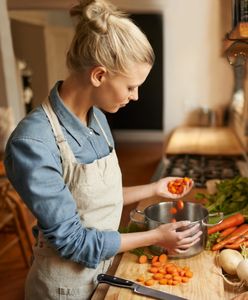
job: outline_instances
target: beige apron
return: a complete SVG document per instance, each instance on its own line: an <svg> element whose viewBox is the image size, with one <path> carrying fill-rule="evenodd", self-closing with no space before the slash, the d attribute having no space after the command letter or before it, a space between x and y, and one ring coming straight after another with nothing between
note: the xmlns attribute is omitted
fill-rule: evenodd
<svg viewBox="0 0 248 300"><path fill-rule="evenodd" d="M93 162L89 164L83 164L77 163L75 157L63 135L61 127L49 101L45 101L43 107L52 127L61 155L64 180L75 200L81 221L84 227L92 227L102 230L117 230L119 225L123 204L122 182L121 173L114 148L109 155ZM96 269L87 268L80 264L61 258L57 252L47 243L40 233L37 244L34 248L34 260L28 275L26 282L25 299L28 300L82 300L89 299L96 285L96 275L102 272L106 272L111 263L111 260L101 262ZM109 146L111 146L105 133L100 123L94 115Z"/></svg>

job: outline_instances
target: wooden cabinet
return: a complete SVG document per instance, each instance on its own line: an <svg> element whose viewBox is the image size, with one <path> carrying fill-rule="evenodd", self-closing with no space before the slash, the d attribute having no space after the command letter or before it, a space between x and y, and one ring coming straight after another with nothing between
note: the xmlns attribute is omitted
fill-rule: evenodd
<svg viewBox="0 0 248 300"><path fill-rule="evenodd" d="M66 53L71 41L73 34L73 28L59 26L55 26L43 24L38 24L12 19L11 22L12 37L15 55L17 59L20 59L25 61L32 72L32 86L34 94L34 101L33 106L40 104L43 100L48 95L49 91L57 80L63 80L67 74L67 70L65 62L66 58Z"/></svg>
<svg viewBox="0 0 248 300"><path fill-rule="evenodd" d="M243 146L246 153L248 153L248 82L247 69L248 47L248 22L240 22L226 34L224 41L224 53L233 69L234 75L234 84L231 107L230 114L230 122L236 134L240 140Z"/></svg>

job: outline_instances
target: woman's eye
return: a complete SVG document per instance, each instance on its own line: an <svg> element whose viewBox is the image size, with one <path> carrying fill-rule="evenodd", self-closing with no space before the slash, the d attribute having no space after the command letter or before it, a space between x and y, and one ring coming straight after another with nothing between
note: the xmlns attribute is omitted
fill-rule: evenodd
<svg viewBox="0 0 248 300"><path fill-rule="evenodd" d="M134 88L130 87L128 89L129 93L130 92L134 91Z"/></svg>

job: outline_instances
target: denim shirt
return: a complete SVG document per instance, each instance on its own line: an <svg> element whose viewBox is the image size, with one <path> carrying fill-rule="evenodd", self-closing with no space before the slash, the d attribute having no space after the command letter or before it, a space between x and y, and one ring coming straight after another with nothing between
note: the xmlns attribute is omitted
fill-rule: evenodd
<svg viewBox="0 0 248 300"><path fill-rule="evenodd" d="M5 154L5 165L8 178L25 203L37 219L37 224L44 236L62 257L81 263L87 267L96 268L100 261L113 257L117 252L120 246L120 234L116 231L100 231L93 228L86 228L81 224L74 199L63 179L61 160L59 151L49 122L42 107L40 106L35 109L21 121L11 135L7 144ZM94 116L96 115L111 144L115 145L105 116L100 110L94 107L90 110L88 127L84 126L76 116L66 108L58 93L58 88L61 82L57 82L50 94L50 102L57 116L65 136L78 162L86 164L106 156L110 153L110 149Z"/></svg>

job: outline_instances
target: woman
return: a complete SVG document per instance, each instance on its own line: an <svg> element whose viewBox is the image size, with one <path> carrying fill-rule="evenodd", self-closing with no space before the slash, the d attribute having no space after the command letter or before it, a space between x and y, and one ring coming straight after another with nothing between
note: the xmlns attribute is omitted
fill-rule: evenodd
<svg viewBox="0 0 248 300"><path fill-rule="evenodd" d="M189 223L185 221L161 226L156 229L140 233L121 234L117 231L123 206L156 195L175 198L166 188L171 178L164 178L158 182L136 187L122 188L121 174L115 152L113 139L105 117L101 110L113 113L130 102L138 100L138 87L146 80L154 61L154 54L146 36L125 15L103 0L82 1L70 11L72 15L78 18L75 35L67 55L67 64L71 75L63 81L57 82L51 92L48 99L21 121L9 139L6 151L5 164L8 176L13 185L37 219L37 243L34 248L34 260L26 281L26 300L63 299L88 299L96 286L95 278L98 274L107 270L115 254L139 247L153 245L159 245L170 251L180 252L187 249L198 241L201 234L197 226L180 233L176 229ZM192 188L188 185L181 197Z"/></svg>

